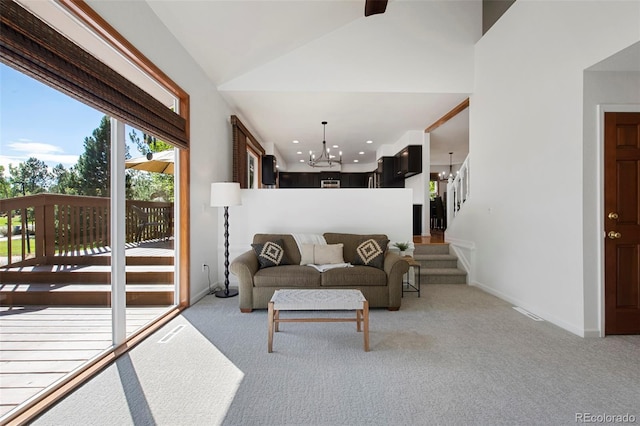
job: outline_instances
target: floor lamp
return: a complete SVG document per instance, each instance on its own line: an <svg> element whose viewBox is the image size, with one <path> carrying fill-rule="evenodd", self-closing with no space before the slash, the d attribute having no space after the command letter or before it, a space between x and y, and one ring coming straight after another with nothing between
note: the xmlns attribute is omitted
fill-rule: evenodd
<svg viewBox="0 0 640 426"><path fill-rule="evenodd" d="M228 207L231 206L241 205L241 193L239 183L233 182L220 182L211 184L211 201L210 205L213 207L224 207L224 234L225 240L224 244L225 250L225 260L224 264L225 268L225 282L224 280L225 289L214 293L216 297L225 298L232 297L238 295L238 290L229 290L229 248L228 216Z"/></svg>

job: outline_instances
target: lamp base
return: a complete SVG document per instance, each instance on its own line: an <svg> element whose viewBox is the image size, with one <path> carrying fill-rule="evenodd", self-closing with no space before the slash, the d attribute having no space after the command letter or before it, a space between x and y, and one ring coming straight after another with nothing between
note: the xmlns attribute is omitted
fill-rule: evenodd
<svg viewBox="0 0 640 426"><path fill-rule="evenodd" d="M214 293L215 296L219 298L228 298L233 297L238 295L238 290L233 289L229 289L227 293L226 290L220 290Z"/></svg>

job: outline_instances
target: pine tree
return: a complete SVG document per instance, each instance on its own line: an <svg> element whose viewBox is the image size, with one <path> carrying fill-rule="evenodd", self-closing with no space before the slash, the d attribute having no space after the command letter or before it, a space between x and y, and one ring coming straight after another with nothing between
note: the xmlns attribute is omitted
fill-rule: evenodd
<svg viewBox="0 0 640 426"><path fill-rule="evenodd" d="M86 137L84 141L84 147L85 151L79 158L75 169L77 173L77 180L76 187L80 195L109 197L110 193L110 120L106 115L102 117L99 127L95 129L90 137Z"/></svg>

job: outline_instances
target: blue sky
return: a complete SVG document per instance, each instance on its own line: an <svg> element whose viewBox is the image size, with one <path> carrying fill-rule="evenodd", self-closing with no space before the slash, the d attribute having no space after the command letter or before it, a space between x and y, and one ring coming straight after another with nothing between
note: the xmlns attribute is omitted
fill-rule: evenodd
<svg viewBox="0 0 640 426"><path fill-rule="evenodd" d="M45 162L50 168L61 162L67 169L75 164L80 154L84 152L84 139L92 134L93 130L97 128L104 114L36 80L0 63L0 165L5 166L5 177L9 176L9 162L15 166L31 157L35 157ZM130 150L132 156L138 156L136 148Z"/></svg>

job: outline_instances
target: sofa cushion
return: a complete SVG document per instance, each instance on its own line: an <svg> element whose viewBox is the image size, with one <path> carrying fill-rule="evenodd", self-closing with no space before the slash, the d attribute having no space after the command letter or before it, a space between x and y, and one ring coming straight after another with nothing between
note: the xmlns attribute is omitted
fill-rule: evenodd
<svg viewBox="0 0 640 426"><path fill-rule="evenodd" d="M301 260L300 264L304 265L311 264L320 264L318 265L344 263L343 252L343 243L337 244L302 244Z"/></svg>
<svg viewBox="0 0 640 426"><path fill-rule="evenodd" d="M316 288L320 286L320 272L309 266L295 265L285 265L276 267L261 269L257 271L253 278L255 288L256 287L300 288Z"/></svg>
<svg viewBox="0 0 640 426"><path fill-rule="evenodd" d="M273 267L281 265L286 265L290 264L286 256L283 240L281 239L271 241L267 241L263 243L256 243L251 245L257 257L261 269L264 268Z"/></svg>
<svg viewBox="0 0 640 426"><path fill-rule="evenodd" d="M297 244L295 240L291 234L255 234L253 239L253 243L256 244L264 243L268 241L273 241L278 239L282 240L284 244L285 254L291 265L292 264L300 264L300 253Z"/></svg>
<svg viewBox="0 0 640 426"><path fill-rule="evenodd" d="M371 238L367 239L363 239L356 248L356 253L353 265L361 265L370 266L381 269L384 269L384 258L389 240L387 239L378 239Z"/></svg>
<svg viewBox="0 0 640 426"><path fill-rule="evenodd" d="M356 247L364 240L371 238L378 240L389 239L385 234L359 234L337 233L323 233L327 244L332 244L343 243L344 245L343 251L344 261L353 264L356 256Z"/></svg>
<svg viewBox="0 0 640 426"><path fill-rule="evenodd" d="M348 287L371 286L383 286L387 285L387 278L386 274L383 270L368 266L356 266L352 267L332 269L321 273L321 286L326 287Z"/></svg>

